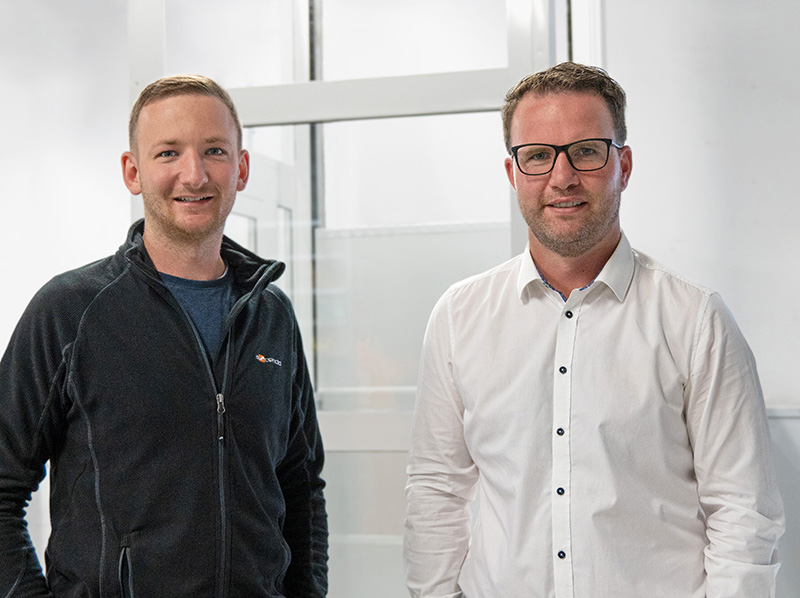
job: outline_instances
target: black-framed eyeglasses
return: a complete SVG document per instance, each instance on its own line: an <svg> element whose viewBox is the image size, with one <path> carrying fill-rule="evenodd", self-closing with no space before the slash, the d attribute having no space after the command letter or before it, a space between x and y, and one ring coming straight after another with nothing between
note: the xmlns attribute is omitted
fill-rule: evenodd
<svg viewBox="0 0 800 598"><path fill-rule="evenodd" d="M594 138L581 140L565 145L560 146L542 143L517 145L511 148L511 152L520 171L524 174L532 176L545 175L552 171L559 154L565 153L570 164L575 170L585 172L599 170L605 167L608 161L611 145L619 149L623 148L611 139L601 138Z"/></svg>

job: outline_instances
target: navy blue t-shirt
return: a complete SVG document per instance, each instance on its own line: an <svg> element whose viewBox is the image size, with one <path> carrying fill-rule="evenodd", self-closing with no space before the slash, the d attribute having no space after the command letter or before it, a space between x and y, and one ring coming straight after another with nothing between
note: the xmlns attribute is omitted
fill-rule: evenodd
<svg viewBox="0 0 800 598"><path fill-rule="evenodd" d="M205 346L206 351L211 358L215 358L222 342L223 327L226 318L238 298L234 288L233 277L229 269L220 279L208 281L191 280L159 273L162 280L187 313L196 327Z"/></svg>

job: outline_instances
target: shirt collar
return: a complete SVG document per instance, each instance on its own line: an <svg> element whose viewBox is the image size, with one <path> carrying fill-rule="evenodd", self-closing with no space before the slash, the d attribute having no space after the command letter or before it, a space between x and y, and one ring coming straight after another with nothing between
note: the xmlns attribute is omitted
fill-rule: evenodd
<svg viewBox="0 0 800 598"><path fill-rule="evenodd" d="M626 294L632 280L634 268L634 258L632 249L623 231L619 244L596 278L587 288L590 288L598 283L602 283L611 289L617 298L622 301ZM541 284L546 285L534 263L530 253L529 245L527 245L525 251L520 257L520 266L517 278L517 290L519 298L524 301L526 290L529 284L538 280Z"/></svg>

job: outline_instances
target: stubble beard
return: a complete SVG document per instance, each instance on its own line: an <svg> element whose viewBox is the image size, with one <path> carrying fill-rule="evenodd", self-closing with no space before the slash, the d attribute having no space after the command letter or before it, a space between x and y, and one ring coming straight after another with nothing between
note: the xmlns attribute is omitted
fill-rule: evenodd
<svg viewBox="0 0 800 598"><path fill-rule="evenodd" d="M173 201L160 197L147 195L143 192L143 201L145 201L145 226L162 237L164 241L186 246L201 245L213 238L222 236L227 215L213 218L203 227L191 227L183 226L171 216L168 209L162 205L163 210L158 208L158 202ZM149 201L151 206L151 210L146 210Z"/></svg>
<svg viewBox="0 0 800 598"><path fill-rule="evenodd" d="M603 240L608 233L619 221L619 216L621 201L621 192L615 191L610 193L611 201L606 209L601 212L592 212L578 229L570 233L560 232L547 221L543 215L546 208L539 205L532 207L523 205L520 201L520 208L522 215L534 237L548 250L560 256L570 258L578 257L585 254ZM598 205L596 201L590 200L590 204Z"/></svg>

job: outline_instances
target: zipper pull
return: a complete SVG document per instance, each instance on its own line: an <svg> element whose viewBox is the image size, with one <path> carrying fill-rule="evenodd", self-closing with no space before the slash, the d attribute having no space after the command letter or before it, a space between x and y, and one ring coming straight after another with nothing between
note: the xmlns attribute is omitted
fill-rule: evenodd
<svg viewBox="0 0 800 598"><path fill-rule="evenodd" d="M218 417L218 440L223 442L224 438L224 428L223 415L225 411L224 397L222 393L218 393L216 396Z"/></svg>

